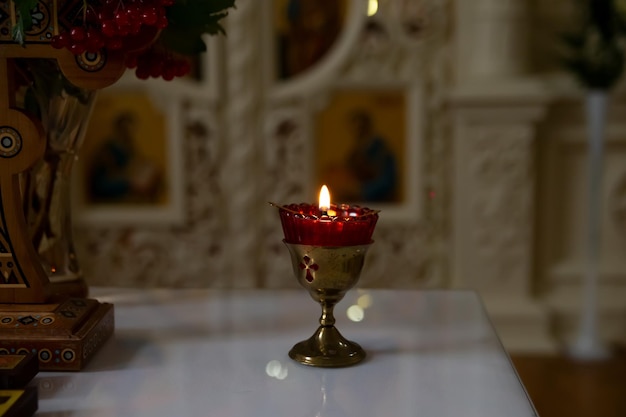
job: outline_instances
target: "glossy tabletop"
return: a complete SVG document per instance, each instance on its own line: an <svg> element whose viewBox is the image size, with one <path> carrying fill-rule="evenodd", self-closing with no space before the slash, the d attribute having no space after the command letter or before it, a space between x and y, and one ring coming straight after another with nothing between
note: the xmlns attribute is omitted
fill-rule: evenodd
<svg viewBox="0 0 626 417"><path fill-rule="evenodd" d="M77 373L40 373L33 382L39 389L39 410L36 415L42 417L162 417L223 417L294 417L333 416L522 417L537 415L476 294L469 291L428 291L352 290L336 308L337 326L346 337L361 344L368 354L364 362L348 368L325 369L308 367L292 361L287 354L293 344L310 336L318 326L319 306L303 291L150 290L92 289L92 298L115 303L116 333L84 370Z"/></svg>

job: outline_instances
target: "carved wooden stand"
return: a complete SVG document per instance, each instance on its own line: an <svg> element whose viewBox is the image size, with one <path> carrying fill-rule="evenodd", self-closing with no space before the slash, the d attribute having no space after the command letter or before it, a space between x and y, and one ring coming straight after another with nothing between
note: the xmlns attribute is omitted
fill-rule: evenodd
<svg viewBox="0 0 626 417"><path fill-rule="evenodd" d="M41 121L15 107L15 84L12 60L20 58L40 58L55 59L66 78L76 86L87 89L99 89L112 84L120 78L124 70L124 56L103 52L96 54L86 53L75 57L66 50L55 50L49 44L50 38L57 33L61 18L50 12L58 2L40 3L49 15L44 15L45 22L31 30L27 37L25 47L15 44L10 38L10 31L4 30L15 17L12 2L0 2L0 17L9 15L4 24L0 18L0 354L32 352L38 355L41 370L80 370L114 331L113 305L86 298L72 298L49 281L30 238L21 202L22 198L19 183L19 175L33 166L44 155L46 140Z"/></svg>

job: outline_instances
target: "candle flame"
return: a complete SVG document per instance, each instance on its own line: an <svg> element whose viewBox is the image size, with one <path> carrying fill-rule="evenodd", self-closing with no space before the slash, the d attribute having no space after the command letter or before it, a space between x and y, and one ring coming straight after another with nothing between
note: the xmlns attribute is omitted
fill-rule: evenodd
<svg viewBox="0 0 626 417"><path fill-rule="evenodd" d="M376 14L378 10L378 0L369 0L368 3L367 12L367 16L370 17Z"/></svg>
<svg viewBox="0 0 626 417"><path fill-rule="evenodd" d="M323 185L320 191L319 198L319 207L320 211L325 212L329 210L330 206L330 194L328 189L326 185Z"/></svg>

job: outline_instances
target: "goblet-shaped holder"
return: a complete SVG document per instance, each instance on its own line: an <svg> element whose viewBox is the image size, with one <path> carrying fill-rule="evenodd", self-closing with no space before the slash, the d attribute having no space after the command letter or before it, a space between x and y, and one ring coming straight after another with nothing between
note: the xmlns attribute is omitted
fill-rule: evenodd
<svg viewBox="0 0 626 417"><path fill-rule="evenodd" d="M319 321L320 325L316 332L309 339L299 342L289 351L289 355L292 359L305 365L321 367L341 367L356 364L365 358L366 354L359 344L348 340L342 336L335 326L334 307L359 280L366 253L370 245L360 245L332 247L285 243L290 252L293 270L298 281L321 306L322 312Z"/></svg>

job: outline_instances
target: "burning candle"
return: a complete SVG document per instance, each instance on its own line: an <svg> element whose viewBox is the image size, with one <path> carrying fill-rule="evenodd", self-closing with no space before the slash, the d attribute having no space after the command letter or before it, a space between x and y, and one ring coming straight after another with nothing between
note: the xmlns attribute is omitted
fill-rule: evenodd
<svg viewBox="0 0 626 417"><path fill-rule="evenodd" d="M378 218L378 211L354 205L341 204L339 205L331 203L330 194L327 187L323 186L320 192L318 205L306 204L290 204L285 206L277 205L285 237L285 242L295 244L332 247L369 244Z"/></svg>
<svg viewBox="0 0 626 417"><path fill-rule="evenodd" d="M330 208L330 194L328 189L326 185L322 185L319 196L319 209L323 217L328 215L328 211Z"/></svg>

